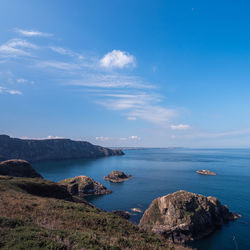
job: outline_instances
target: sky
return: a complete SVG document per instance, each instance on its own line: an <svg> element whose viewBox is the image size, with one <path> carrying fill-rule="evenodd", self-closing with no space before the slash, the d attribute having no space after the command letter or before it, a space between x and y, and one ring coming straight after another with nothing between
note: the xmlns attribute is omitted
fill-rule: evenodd
<svg viewBox="0 0 250 250"><path fill-rule="evenodd" d="M237 1L193 0L105 0L52 0L0 0L0 133L21 138L70 138L76 140L85 140L104 146L155 147L250 147L250 2L241 0Z"/></svg>

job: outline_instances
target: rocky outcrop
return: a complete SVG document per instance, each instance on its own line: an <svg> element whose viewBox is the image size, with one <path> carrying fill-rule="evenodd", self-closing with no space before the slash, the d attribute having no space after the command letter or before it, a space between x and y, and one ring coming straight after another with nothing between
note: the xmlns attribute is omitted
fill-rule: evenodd
<svg viewBox="0 0 250 250"><path fill-rule="evenodd" d="M204 237L208 235L228 221L237 219L240 215L230 212L229 211L227 206L223 206L217 198L213 197L208 197L184 191L180 191L155 199L150 206L145 212L140 222L139 226L144 229L153 231L176 243L183 243L196 240Z"/></svg>
<svg viewBox="0 0 250 250"><path fill-rule="evenodd" d="M195 172L202 175L215 175L217 174L209 170L199 170Z"/></svg>
<svg viewBox="0 0 250 250"><path fill-rule="evenodd" d="M69 139L55 139L33 140L25 140L16 138L12 138L6 135L0 135L0 159L6 160L11 159L23 159L31 162L51 160L79 159L90 158L94 158L106 156L121 155L125 154L120 150L114 150L94 145L88 142L84 141L73 141Z"/></svg>
<svg viewBox="0 0 250 250"><path fill-rule="evenodd" d="M112 171L109 175L105 176L104 179L105 180L115 183L119 183L127 180L132 177L130 176L132 175L127 175L123 172L119 171Z"/></svg>
<svg viewBox="0 0 250 250"><path fill-rule="evenodd" d="M34 170L30 164L27 161L18 159L11 159L13 160L9 160L1 162L0 163L0 175L4 175L16 177L38 178L42 178L42 176Z"/></svg>
<svg viewBox="0 0 250 250"><path fill-rule="evenodd" d="M69 193L73 195L77 195L81 197L88 195L99 195L108 194L112 192L113 191L109 190L104 186L100 183L87 176L77 176L77 177L66 179L59 182L59 184L66 187Z"/></svg>

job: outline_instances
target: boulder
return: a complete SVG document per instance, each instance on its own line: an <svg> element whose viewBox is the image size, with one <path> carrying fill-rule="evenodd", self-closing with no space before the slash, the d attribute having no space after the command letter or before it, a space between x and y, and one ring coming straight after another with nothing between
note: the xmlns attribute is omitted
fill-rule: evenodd
<svg viewBox="0 0 250 250"><path fill-rule="evenodd" d="M1 162L0 163L0 175L4 175L16 177L38 178L42 178L42 176L33 169L29 162L19 159L11 159L13 160L8 160Z"/></svg>
<svg viewBox="0 0 250 250"><path fill-rule="evenodd" d="M115 183L119 183L127 180L132 177L130 176L132 175L126 175L124 172L120 171L112 171L109 175L105 176L104 179L105 180Z"/></svg>
<svg viewBox="0 0 250 250"><path fill-rule="evenodd" d="M77 177L66 179L63 180L59 182L59 184L65 186L70 194L80 196L80 197L88 195L97 195L108 194L112 192L113 191L109 190L104 186L100 183L87 176L77 176Z"/></svg>
<svg viewBox="0 0 250 250"><path fill-rule="evenodd" d="M241 216L237 214L229 211L227 206L223 206L217 198L213 197L209 197L184 191L179 191L174 193L155 199L150 206L145 212L140 222L139 226L146 230L151 230L163 236L167 239L172 241L175 243L184 243L202 238L210 234L227 222L231 220L235 220Z"/></svg>

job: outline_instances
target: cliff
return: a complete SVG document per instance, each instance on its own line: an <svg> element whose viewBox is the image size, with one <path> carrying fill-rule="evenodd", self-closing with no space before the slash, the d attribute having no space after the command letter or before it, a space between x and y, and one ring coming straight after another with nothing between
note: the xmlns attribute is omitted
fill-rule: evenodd
<svg viewBox="0 0 250 250"><path fill-rule="evenodd" d="M125 154L120 150L114 150L94 145L88 142L84 141L75 141L68 139L55 139L33 140L27 140L15 138L12 138L6 135L0 135L0 160L17 159L23 159L31 162L51 160L81 159L88 158L94 158L107 156L120 155Z"/></svg>

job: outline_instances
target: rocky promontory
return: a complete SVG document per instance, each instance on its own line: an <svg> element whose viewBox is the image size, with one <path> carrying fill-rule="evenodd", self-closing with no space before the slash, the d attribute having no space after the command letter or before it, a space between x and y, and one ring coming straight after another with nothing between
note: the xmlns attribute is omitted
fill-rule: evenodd
<svg viewBox="0 0 250 250"><path fill-rule="evenodd" d="M132 177L130 176L132 175L126 175L124 172L120 171L112 171L109 175L105 176L104 179L105 180L115 183L119 183L127 180Z"/></svg>
<svg viewBox="0 0 250 250"><path fill-rule="evenodd" d="M19 159L11 159L13 160L8 160L0 162L0 175L17 177L36 178L42 178L42 176L33 169L29 162Z"/></svg>
<svg viewBox="0 0 250 250"><path fill-rule="evenodd" d="M19 159L23 159L31 162L53 160L80 159L91 158L95 158L107 156L120 155L125 154L120 150L110 149L95 145L85 141L75 141L68 139L43 139L39 140L35 139L24 139L12 138L6 135L0 135L0 160Z"/></svg>
<svg viewBox="0 0 250 250"><path fill-rule="evenodd" d="M195 172L202 175L215 175L217 174L209 170L199 170Z"/></svg>
<svg viewBox="0 0 250 250"><path fill-rule="evenodd" d="M66 187L68 191L71 195L77 195L81 197L88 195L99 195L108 194L112 192L113 191L109 190L104 186L100 183L87 176L77 176L77 177L65 179L59 182L59 184Z"/></svg>
<svg viewBox="0 0 250 250"><path fill-rule="evenodd" d="M237 214L229 211L227 206L222 205L218 199L214 197L209 197L184 191L179 191L174 193L155 199L150 206L145 212L140 222L139 226L144 229L153 231L163 236L167 239L176 243L183 243L196 240L204 237L210 234L225 223L229 221L234 220L241 216Z"/></svg>

